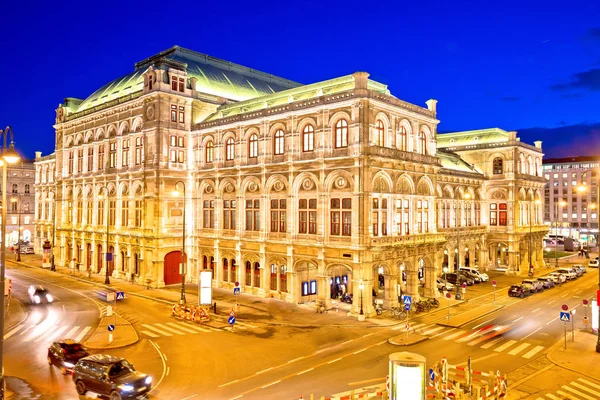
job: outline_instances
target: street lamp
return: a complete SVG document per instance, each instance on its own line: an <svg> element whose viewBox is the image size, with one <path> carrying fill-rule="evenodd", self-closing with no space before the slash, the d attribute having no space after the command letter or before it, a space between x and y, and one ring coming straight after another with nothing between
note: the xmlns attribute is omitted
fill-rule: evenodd
<svg viewBox="0 0 600 400"><path fill-rule="evenodd" d="M109 190L107 186L100 186L105 190L106 196L106 202L105 206L106 210L106 238L105 261L105 284L110 284L109 267L108 263L109 261L109 219L110 215L109 208ZM98 195L99 199L102 199L103 195Z"/></svg>
<svg viewBox="0 0 600 400"><path fill-rule="evenodd" d="M8 125L4 130L0 130L0 136L4 136L2 151L2 196L1 227L0 232L1 238L0 257L0 386L4 394L5 382L3 372L3 349L4 335L2 334L4 332L5 302L5 274L6 244L5 240L6 236L6 204L7 164L13 164L19 161L20 157L14 148L13 129ZM10 144L7 149L7 137L10 133Z"/></svg>
<svg viewBox="0 0 600 400"><path fill-rule="evenodd" d="M181 275L182 279L181 286L181 291L180 304L186 304L185 281L186 270L185 257L185 245L186 223L186 184L182 181L177 181L175 184L175 189L173 193L175 196L179 196L179 192L177 188L180 183L183 188L183 219L182 236L181 267Z"/></svg>
<svg viewBox="0 0 600 400"><path fill-rule="evenodd" d="M461 203L460 207L456 208L455 225L457 229L457 247L456 251L457 255L457 259L456 263L457 267L456 272L460 271L460 261L461 257L460 246L460 228L462 225L462 215L461 211L462 209L462 205ZM469 192L464 195L464 199L469 200L471 196ZM457 200L456 204L459 204Z"/></svg>
<svg viewBox="0 0 600 400"><path fill-rule="evenodd" d="M16 252L16 261L19 262L21 261L20 252L21 230L21 207L22 205L20 201L19 202L15 197L11 198L11 203L15 204L18 207L15 207L17 212L18 218L18 236ZM19 195L19 200L20 200L21 197Z"/></svg>
<svg viewBox="0 0 600 400"><path fill-rule="evenodd" d="M360 306L359 315L364 315L363 308L363 293L364 285L362 279L361 279L359 283L360 295Z"/></svg>
<svg viewBox="0 0 600 400"><path fill-rule="evenodd" d="M48 192L53 194L53 195L52 199L46 199L46 201L48 201L52 203L52 234L51 232L52 238L52 248L50 256L51 267L50 268L51 271L56 271L55 262L55 258L54 254L55 250L55 236L56 214L55 216L56 208L56 199L55 197L56 195L54 191L50 191Z"/></svg>
<svg viewBox="0 0 600 400"><path fill-rule="evenodd" d="M530 200L529 209L529 250L528 248L529 256L529 273L532 273L533 269L532 260L532 251L531 253L532 247L532 224L531 213L532 203ZM541 203L542 202L538 199L537 199L533 202L537 205ZM536 221L537 219L537 209L536 211Z"/></svg>

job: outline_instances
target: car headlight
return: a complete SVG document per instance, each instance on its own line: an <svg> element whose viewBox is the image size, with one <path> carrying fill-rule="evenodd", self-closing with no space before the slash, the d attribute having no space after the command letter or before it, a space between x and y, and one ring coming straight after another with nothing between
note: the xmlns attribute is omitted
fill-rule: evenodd
<svg viewBox="0 0 600 400"><path fill-rule="evenodd" d="M120 386L120 389L125 392L130 392L134 390L134 386L129 384L125 384Z"/></svg>
<svg viewBox="0 0 600 400"><path fill-rule="evenodd" d="M152 378L153 377L149 376L147 377L146 377L145 381L144 381L146 385L150 385L152 382Z"/></svg>
<svg viewBox="0 0 600 400"><path fill-rule="evenodd" d="M69 362L64 362L63 365L68 368L70 368L74 367L74 364L73 364Z"/></svg>
<svg viewBox="0 0 600 400"><path fill-rule="evenodd" d="M53 302L53 296L49 294L47 294L46 297L48 302Z"/></svg>
<svg viewBox="0 0 600 400"><path fill-rule="evenodd" d="M37 304L41 303L40 302L40 297L37 295L35 295L34 298L34 302Z"/></svg>

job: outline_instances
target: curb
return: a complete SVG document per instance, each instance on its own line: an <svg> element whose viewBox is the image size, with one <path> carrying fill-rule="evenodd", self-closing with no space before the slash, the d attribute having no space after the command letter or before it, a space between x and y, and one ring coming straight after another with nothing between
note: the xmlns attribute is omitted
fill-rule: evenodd
<svg viewBox="0 0 600 400"><path fill-rule="evenodd" d="M555 344L553 344L549 350L546 355L548 359L554 366L565 369L578 374L585 375L589 378L594 380L600 383L600 379L594 377L581 372L570 367L565 366L555 361L553 357L563 343L563 338L557 340Z"/></svg>
<svg viewBox="0 0 600 400"><path fill-rule="evenodd" d="M417 334L409 335L409 338L413 335L413 338L409 339L403 334L401 334L388 339L388 343L398 346L409 346L420 343L424 341L429 339L429 337ZM401 340L404 338L408 340L405 341ZM415 335L416 337L415 339L414 337Z"/></svg>
<svg viewBox="0 0 600 400"><path fill-rule="evenodd" d="M140 340L139 334L132 324L125 318L120 315L121 314L113 313L123 319L135 333L136 339L130 343L116 346L109 346L111 345L100 347L96 347L85 344L86 347L90 349L99 350L116 349L123 348L137 344ZM100 331L101 327L100 324L104 318L108 317L102 316L100 322L96 328L94 332L88 339L86 343Z"/></svg>
<svg viewBox="0 0 600 400"><path fill-rule="evenodd" d="M497 308L492 309L486 312L478 314L477 316L462 323L458 325L454 324L439 322L438 321L437 325L442 326L454 328L459 328L467 324L484 316L501 310L507 306L502 305L498 305Z"/></svg>
<svg viewBox="0 0 600 400"><path fill-rule="evenodd" d="M5 330L9 330L13 328L15 326L20 324L25 321L27 317L27 313L24 312L24 308L21 302L15 297L11 296L11 300L14 300L17 305L18 308L19 306L19 312L21 313L21 317L15 322L10 325L5 326Z"/></svg>

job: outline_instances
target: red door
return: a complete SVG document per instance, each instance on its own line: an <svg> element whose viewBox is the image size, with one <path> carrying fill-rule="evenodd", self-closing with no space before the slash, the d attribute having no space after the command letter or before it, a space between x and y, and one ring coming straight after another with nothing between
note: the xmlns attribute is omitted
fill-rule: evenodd
<svg viewBox="0 0 600 400"><path fill-rule="evenodd" d="M181 262L181 251L174 251L165 255L164 262L164 281L165 285L177 284L181 284L181 279L180 268L179 266ZM187 256L186 258L186 264L187 262Z"/></svg>

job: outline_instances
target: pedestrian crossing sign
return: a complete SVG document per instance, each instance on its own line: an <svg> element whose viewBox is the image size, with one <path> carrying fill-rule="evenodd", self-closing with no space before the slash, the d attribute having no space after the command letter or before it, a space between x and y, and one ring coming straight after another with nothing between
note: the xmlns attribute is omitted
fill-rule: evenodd
<svg viewBox="0 0 600 400"><path fill-rule="evenodd" d="M412 303L412 299L411 296L405 295L403 297L403 302L405 305L409 305Z"/></svg>
<svg viewBox="0 0 600 400"><path fill-rule="evenodd" d="M560 312L560 320L564 322L570 322L570 314L567 312Z"/></svg>
<svg viewBox="0 0 600 400"><path fill-rule="evenodd" d="M116 292L116 298L117 300L121 300L124 299L125 295L124 297L124 292Z"/></svg>

